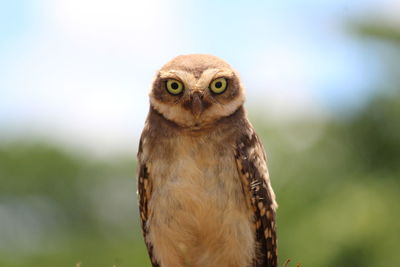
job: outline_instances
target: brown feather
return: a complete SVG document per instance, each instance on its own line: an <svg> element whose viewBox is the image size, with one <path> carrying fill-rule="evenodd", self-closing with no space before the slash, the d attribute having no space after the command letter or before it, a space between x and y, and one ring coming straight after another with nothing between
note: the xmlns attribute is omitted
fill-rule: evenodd
<svg viewBox="0 0 400 267"><path fill-rule="evenodd" d="M160 267L159 263L158 263L153 254L153 245L147 240L147 236L149 232L149 227L147 224L150 212L148 203L151 197L152 189L152 182L146 164L140 164L139 169L139 175L137 188L138 188L139 205L139 209L141 222L142 231L145 241L149 256L153 267ZM139 145L139 149L138 158L142 152L142 139Z"/></svg>
<svg viewBox="0 0 400 267"><path fill-rule="evenodd" d="M265 156L261 142L256 134L254 132L243 135L239 140L236 149L235 157L242 182L248 201L251 205L254 215L254 222L256 226L256 238L258 245L254 266L261 267L277 267L277 261L276 236L275 211L276 207L275 197L270 184L266 167Z"/></svg>

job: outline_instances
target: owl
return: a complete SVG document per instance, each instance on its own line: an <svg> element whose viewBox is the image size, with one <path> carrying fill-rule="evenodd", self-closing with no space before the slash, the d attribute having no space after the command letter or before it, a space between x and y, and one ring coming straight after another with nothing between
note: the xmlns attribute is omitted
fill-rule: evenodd
<svg viewBox="0 0 400 267"><path fill-rule="evenodd" d="M215 56L195 54L178 56L170 61L161 68L153 81L150 95L150 108L140 140L138 155L138 185L139 207L143 233L152 266L173 267L218 267L277 266L277 252L275 214L277 206L269 178L263 146L248 119L243 105L245 100L244 89L237 72L228 64Z"/></svg>

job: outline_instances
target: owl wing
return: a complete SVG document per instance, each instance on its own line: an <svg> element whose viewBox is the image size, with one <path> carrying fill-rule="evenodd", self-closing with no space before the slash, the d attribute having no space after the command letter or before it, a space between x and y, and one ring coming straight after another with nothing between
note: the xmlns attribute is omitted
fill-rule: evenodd
<svg viewBox="0 0 400 267"><path fill-rule="evenodd" d="M138 156L139 162L138 171L139 169L138 178L138 187L139 209L141 221L141 226L144 238L150 259L153 267L160 267L159 263L158 263L153 254L153 246L148 240L147 236L149 232L149 229L147 225L147 221L151 212L148 205L151 198L152 190L152 179L147 166L145 162L144 163L141 156L142 152L142 138L139 145L139 149Z"/></svg>
<svg viewBox="0 0 400 267"><path fill-rule="evenodd" d="M253 266L260 267L277 267L276 233L275 218L275 211L276 207L275 196L269 181L269 176L266 163L266 158L263 147L257 135L253 132L241 136L236 146L235 153L235 157L238 170L241 179L243 191L246 196L248 205L252 209L256 232L257 252L256 250Z"/></svg>

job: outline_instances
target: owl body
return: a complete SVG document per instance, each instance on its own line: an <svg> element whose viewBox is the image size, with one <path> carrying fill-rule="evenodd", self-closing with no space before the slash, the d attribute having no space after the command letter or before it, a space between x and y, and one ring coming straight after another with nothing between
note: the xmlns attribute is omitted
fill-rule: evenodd
<svg viewBox="0 0 400 267"><path fill-rule="evenodd" d="M150 255L153 266L173 267L188 266L235 266L239 267L256 266L276 266L275 210L276 206L275 199L268 177L263 148L246 116L243 106L243 88L236 74L226 63L215 57L202 55L180 56L163 67L155 79L150 97L151 101L150 110L142 135L138 154L139 164L139 181L138 186L140 213L145 241ZM210 83L216 80L216 93L210 90ZM225 81L225 89L221 94L218 85L223 86Z"/></svg>

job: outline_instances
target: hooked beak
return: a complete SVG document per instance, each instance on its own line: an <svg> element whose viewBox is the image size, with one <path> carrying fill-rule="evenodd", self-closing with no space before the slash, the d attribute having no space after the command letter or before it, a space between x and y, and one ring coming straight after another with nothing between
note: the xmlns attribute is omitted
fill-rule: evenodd
<svg viewBox="0 0 400 267"><path fill-rule="evenodd" d="M202 98L202 96L200 92L194 92L191 97L191 108L192 114L195 116L196 120L200 116L204 109Z"/></svg>

